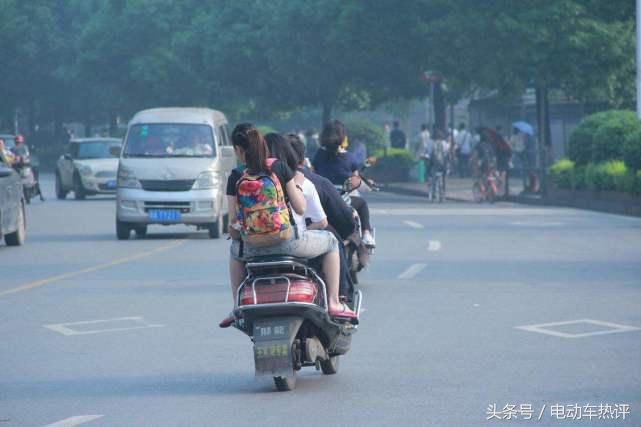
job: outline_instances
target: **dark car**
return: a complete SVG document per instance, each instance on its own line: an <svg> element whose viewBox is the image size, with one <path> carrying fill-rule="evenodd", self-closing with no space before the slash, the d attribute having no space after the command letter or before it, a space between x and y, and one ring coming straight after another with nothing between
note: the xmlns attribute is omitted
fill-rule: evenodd
<svg viewBox="0 0 641 427"><path fill-rule="evenodd" d="M23 186L19 175L11 166L4 162L2 156L0 156L0 237L3 236L7 245L12 246L22 245L26 237L26 222L24 200Z"/></svg>

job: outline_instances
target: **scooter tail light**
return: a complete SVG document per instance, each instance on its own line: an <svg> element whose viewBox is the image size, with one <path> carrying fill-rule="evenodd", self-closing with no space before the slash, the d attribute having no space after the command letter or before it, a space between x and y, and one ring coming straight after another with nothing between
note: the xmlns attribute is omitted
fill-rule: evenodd
<svg viewBox="0 0 641 427"><path fill-rule="evenodd" d="M254 286L246 285L241 289L240 296L240 305L247 305L277 303L296 302L313 303L316 298L318 292L314 282L303 280L290 280L289 284L285 281L275 283L265 282L257 282ZM255 300L254 297L254 290L255 292Z"/></svg>

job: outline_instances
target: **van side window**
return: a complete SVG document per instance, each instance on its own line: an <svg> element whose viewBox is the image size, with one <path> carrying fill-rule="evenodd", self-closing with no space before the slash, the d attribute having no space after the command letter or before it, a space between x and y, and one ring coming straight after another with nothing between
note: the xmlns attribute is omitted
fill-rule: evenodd
<svg viewBox="0 0 641 427"><path fill-rule="evenodd" d="M216 129L217 137L221 146L226 146L228 145L228 141L225 134L224 129L222 126L218 126Z"/></svg>
<svg viewBox="0 0 641 427"><path fill-rule="evenodd" d="M231 145L231 141L228 127L227 123L222 126L223 136L224 134L225 145Z"/></svg>

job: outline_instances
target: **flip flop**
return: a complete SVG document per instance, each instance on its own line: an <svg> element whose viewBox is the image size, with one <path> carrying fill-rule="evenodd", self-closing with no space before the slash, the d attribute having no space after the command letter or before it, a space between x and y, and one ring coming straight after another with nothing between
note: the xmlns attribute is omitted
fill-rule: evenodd
<svg viewBox="0 0 641 427"><path fill-rule="evenodd" d="M220 322L219 325L220 328L227 328L234 324L234 322L238 319L242 317L242 315L238 310L238 312L235 310L231 312L230 311L229 315Z"/></svg>
<svg viewBox="0 0 641 427"><path fill-rule="evenodd" d="M329 315L332 317L336 317L352 319L356 319L358 318L357 314L350 309L345 303L342 303L342 310L338 311L329 311Z"/></svg>

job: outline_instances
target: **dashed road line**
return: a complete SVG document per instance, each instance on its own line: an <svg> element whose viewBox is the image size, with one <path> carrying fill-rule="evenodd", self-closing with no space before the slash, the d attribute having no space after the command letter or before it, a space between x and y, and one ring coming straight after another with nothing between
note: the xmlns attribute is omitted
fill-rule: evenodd
<svg viewBox="0 0 641 427"><path fill-rule="evenodd" d="M414 264L408 268L398 276L398 279L405 280L411 279L413 278L423 270L423 269L428 265L420 263L416 263L418 264Z"/></svg>
<svg viewBox="0 0 641 427"><path fill-rule="evenodd" d="M4 291L0 291L0 297L37 288L61 281L108 268L127 263L154 255L160 252L166 251L185 243L187 240L181 239L166 245L155 248L155 249L133 255L128 257L120 258L110 262L96 265L91 267L76 271L66 273L21 285Z"/></svg>
<svg viewBox="0 0 641 427"><path fill-rule="evenodd" d="M424 227L422 224L412 221L406 220L402 222L412 228L419 229L424 229Z"/></svg>
<svg viewBox="0 0 641 427"><path fill-rule="evenodd" d="M104 417L104 415L81 415L77 416L73 416L56 422L51 424L46 425L45 427L73 427L82 424Z"/></svg>

